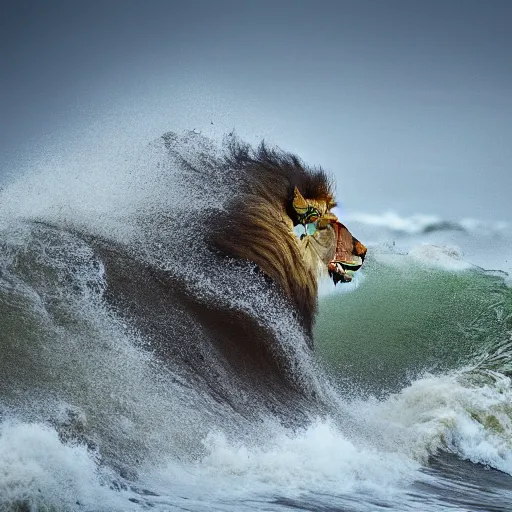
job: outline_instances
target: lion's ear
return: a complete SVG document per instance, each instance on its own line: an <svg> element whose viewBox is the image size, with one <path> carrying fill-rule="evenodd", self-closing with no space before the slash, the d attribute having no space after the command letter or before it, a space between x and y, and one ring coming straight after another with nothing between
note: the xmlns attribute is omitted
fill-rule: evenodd
<svg viewBox="0 0 512 512"><path fill-rule="evenodd" d="M298 215L305 215L308 209L309 205L305 199L301 194L296 186L294 188L293 206Z"/></svg>

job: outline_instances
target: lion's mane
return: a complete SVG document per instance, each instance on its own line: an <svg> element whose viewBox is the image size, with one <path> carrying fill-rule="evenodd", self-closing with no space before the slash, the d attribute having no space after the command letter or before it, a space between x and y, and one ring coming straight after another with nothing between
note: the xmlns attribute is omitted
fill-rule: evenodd
<svg viewBox="0 0 512 512"><path fill-rule="evenodd" d="M219 250L236 258L254 262L264 274L269 277L292 303L304 328L310 332L313 325L317 300L317 269L302 251L292 230L296 215L291 205L295 186L306 197L330 203L334 198L332 182L322 168L308 168L298 157L262 143L255 149L236 140L231 142L225 164L235 176L238 192L228 206L228 214L219 220L215 231L214 244Z"/></svg>

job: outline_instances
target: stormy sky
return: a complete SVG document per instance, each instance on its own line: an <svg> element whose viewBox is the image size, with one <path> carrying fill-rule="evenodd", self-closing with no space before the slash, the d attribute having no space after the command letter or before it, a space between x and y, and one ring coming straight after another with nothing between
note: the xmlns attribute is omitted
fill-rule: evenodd
<svg viewBox="0 0 512 512"><path fill-rule="evenodd" d="M310 164L321 165L336 176L339 200L347 211L437 214L450 219L467 218L512 221L512 2L505 0L383 1L171 1L8 1L2 3L0 22L0 162L2 176L13 175L22 161L59 139L81 136L81 131L99 125L105 144L117 145L119 132L127 133L138 143L149 140L168 130L194 129L215 138L232 130L252 143L262 138L297 153Z"/></svg>

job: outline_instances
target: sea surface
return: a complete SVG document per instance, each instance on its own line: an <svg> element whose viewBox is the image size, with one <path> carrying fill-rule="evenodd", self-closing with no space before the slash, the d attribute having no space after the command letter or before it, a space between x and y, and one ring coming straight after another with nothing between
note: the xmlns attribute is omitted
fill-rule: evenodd
<svg viewBox="0 0 512 512"><path fill-rule="evenodd" d="M137 159L116 154L92 164L85 153L76 158L49 159L8 182L0 193L0 510L105 511L290 511L512 511L512 230L507 223L472 220L448 221L431 216L402 217L397 213L338 212L354 235L368 246L368 259L352 284L334 287L330 281L321 281L313 355L294 345L294 329L287 330L288 315L282 314L283 339L297 364L293 372L319 395L325 407L317 414L298 411L300 422L284 422L267 407L251 404L251 414L242 414L219 398L216 390L166 364L151 349L151 342L107 302L105 266L91 241L98 238L141 245L132 257L158 260L163 266L173 264L162 256L167 249L147 235L165 210L188 206L187 183L146 155ZM187 224L177 225L163 242L178 245ZM224 389L234 381L227 372L221 376Z"/></svg>

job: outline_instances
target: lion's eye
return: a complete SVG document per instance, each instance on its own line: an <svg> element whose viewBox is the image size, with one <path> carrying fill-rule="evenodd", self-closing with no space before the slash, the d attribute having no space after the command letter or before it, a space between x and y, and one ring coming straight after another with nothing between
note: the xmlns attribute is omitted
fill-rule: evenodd
<svg viewBox="0 0 512 512"><path fill-rule="evenodd" d="M320 218L320 214L318 210L316 208L309 206L307 210L304 215L299 216L299 219L302 224L306 224L315 222Z"/></svg>

